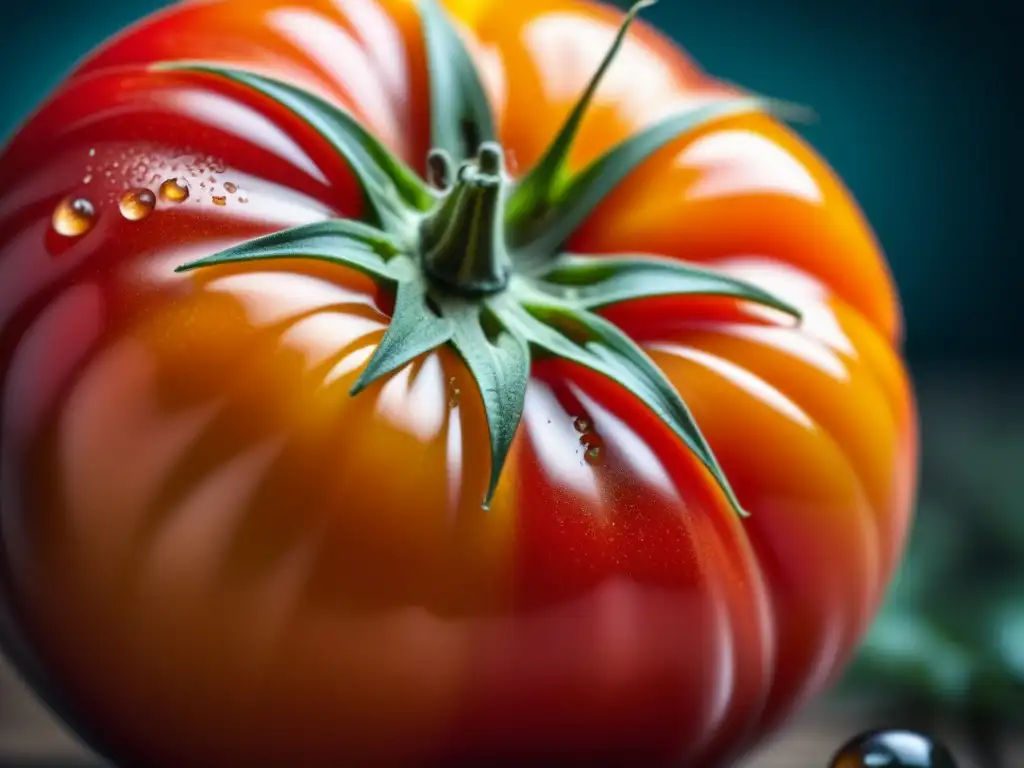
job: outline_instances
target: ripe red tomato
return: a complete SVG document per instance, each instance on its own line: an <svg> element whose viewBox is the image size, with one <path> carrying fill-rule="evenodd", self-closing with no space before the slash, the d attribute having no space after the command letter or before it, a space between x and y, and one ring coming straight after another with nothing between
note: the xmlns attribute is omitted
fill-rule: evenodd
<svg viewBox="0 0 1024 768"><path fill-rule="evenodd" d="M916 414L900 354L899 300L870 229L838 178L791 130L706 73L651 27L635 24L600 81L594 77L623 20L620 12L582 0L446 0L451 20L426 0L209 0L181 3L130 28L84 61L0 153L0 321L3 643L30 682L97 750L128 765L191 766L462 764L720 765L736 758L834 677L870 621L902 551L916 478Z"/></svg>

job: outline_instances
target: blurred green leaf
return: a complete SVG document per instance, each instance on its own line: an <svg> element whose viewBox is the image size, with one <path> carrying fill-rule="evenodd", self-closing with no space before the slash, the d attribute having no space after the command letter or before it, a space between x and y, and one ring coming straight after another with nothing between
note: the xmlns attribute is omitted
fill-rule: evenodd
<svg viewBox="0 0 1024 768"><path fill-rule="evenodd" d="M979 717L1004 725L1024 721L1024 511L1024 399L1005 396L1011 389L980 381L975 389L933 381L919 382L923 454L919 504L906 556L883 607L836 693L866 695L888 711L902 707L908 713L920 707L961 718L966 724Z"/></svg>
<svg viewBox="0 0 1024 768"><path fill-rule="evenodd" d="M883 613L875 623L866 639L850 672L854 685L861 689L874 687L879 679L885 680L893 691L917 697L924 696L952 704L964 698L970 692L976 665L969 650L960 646L924 617L906 609L895 609Z"/></svg>

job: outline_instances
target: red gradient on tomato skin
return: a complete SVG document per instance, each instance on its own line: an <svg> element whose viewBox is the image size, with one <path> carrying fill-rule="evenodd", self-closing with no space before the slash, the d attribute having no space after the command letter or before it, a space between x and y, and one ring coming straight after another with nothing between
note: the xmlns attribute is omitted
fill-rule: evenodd
<svg viewBox="0 0 1024 768"><path fill-rule="evenodd" d="M834 173L793 133L763 116L730 117L682 137L632 173L571 239L573 251L652 252L696 261L762 285L802 310L803 323L733 300L660 298L618 306L602 313L643 345L684 397L750 518L738 518L705 468L628 391L569 363L535 362L524 417L491 510L479 509L488 472L487 426L474 382L453 351L441 349L352 399L347 392L386 326L391 301L362 277L328 265L293 260L175 274L174 267L261 234L330 217L362 215L361 195L345 164L312 129L272 101L208 75L152 70L151 63L171 59L244 66L303 86L349 110L413 167L422 171L429 143L428 82L417 11L405 0L182 2L135 26L89 57L0 154L0 425L0 542L12 613L45 664L52 687L119 758L156 765L405 764L444 765L561 760L601 765L728 765L836 676L873 614L902 552L916 479L916 407L898 349L899 301L873 235ZM503 147L520 175L539 157L596 67L622 17L617 11L578 0L447 0L493 98ZM577 168L659 117L658 109L733 94L646 24L637 23L585 121L570 164ZM116 210L122 191L182 176L191 186L188 201L159 203L146 220L129 223ZM49 226L53 207L68 195L89 198L98 213L93 229L80 238L61 238Z"/></svg>
<svg viewBox="0 0 1024 768"><path fill-rule="evenodd" d="M697 760L718 731L739 737L757 715L775 651L758 568L733 516L719 514L724 501L707 471L669 435L659 421L606 379L568 364L542 363L523 418L526 436L518 466L520 476L516 603L525 614L524 624L544 622L545 608L564 600L574 607L567 622L534 639L526 629L518 663L495 664L510 680L493 690L519 691L502 723L522 725L518 743L538 760L543 754L587 755L586 760L621 764L630 760L654 764ZM553 679L545 685L516 672L540 665ZM546 664L537 664L535 649L565 649L559 662L557 650ZM578 484L575 494L563 486L571 472ZM592 747L594 732L615 735ZM601 452L594 461L587 458L587 446L598 446ZM591 595L580 602L572 594Z"/></svg>

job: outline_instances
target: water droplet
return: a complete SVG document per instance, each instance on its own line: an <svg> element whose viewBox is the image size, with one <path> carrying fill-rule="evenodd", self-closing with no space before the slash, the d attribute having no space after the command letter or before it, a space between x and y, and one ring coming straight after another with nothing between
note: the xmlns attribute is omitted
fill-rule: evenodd
<svg viewBox="0 0 1024 768"><path fill-rule="evenodd" d="M96 149L94 148L90 148L88 152L88 156L91 157L95 157L96 155Z"/></svg>
<svg viewBox="0 0 1024 768"><path fill-rule="evenodd" d="M864 733L847 742L833 757L830 763L831 768L871 768L884 766L888 768L957 768L949 749L930 737L906 730L881 730Z"/></svg>
<svg viewBox="0 0 1024 768"><path fill-rule="evenodd" d="M223 186L225 190L229 193L234 194L238 189L237 185L231 182L225 182Z"/></svg>
<svg viewBox="0 0 1024 768"><path fill-rule="evenodd" d="M87 184L91 183L92 179L92 174L87 173L83 178L82 181L83 184Z"/></svg>
<svg viewBox="0 0 1024 768"><path fill-rule="evenodd" d="M225 206L227 201L225 196L214 195L212 198L212 202L216 205L221 206Z"/></svg>
<svg viewBox="0 0 1024 768"><path fill-rule="evenodd" d="M587 432L591 427L589 420L582 416L578 417L574 420L574 427L578 432L583 433Z"/></svg>
<svg viewBox="0 0 1024 768"><path fill-rule="evenodd" d="M238 199L239 204L240 203L245 204L249 202L249 198L242 196L241 195Z"/></svg>
<svg viewBox="0 0 1024 768"><path fill-rule="evenodd" d="M75 198L69 197L61 201L54 210L52 217L52 225L55 231L61 235L68 237L75 237L83 235L93 227L96 217L96 212L92 203L87 199L79 197Z"/></svg>
<svg viewBox="0 0 1024 768"><path fill-rule="evenodd" d="M459 406L461 399L461 390L456 384L456 378L452 376L449 380L449 408L455 408Z"/></svg>
<svg viewBox="0 0 1024 768"><path fill-rule="evenodd" d="M119 162L116 161L112 163L112 167L115 168L119 168Z"/></svg>
<svg viewBox="0 0 1024 768"><path fill-rule="evenodd" d="M183 202L189 198L190 192L189 185L186 179L179 177L164 180L159 187L160 196L163 200L174 203L179 203Z"/></svg>
<svg viewBox="0 0 1024 768"><path fill-rule="evenodd" d="M139 221L148 217L152 212L156 203L155 195L150 190L143 188L128 189L122 195L119 202L120 211L124 218L133 221Z"/></svg>
<svg viewBox="0 0 1024 768"><path fill-rule="evenodd" d="M595 432L591 431L587 431L580 436L579 440L579 444L584 447L584 457L587 463L594 465L603 462L604 443L601 437Z"/></svg>

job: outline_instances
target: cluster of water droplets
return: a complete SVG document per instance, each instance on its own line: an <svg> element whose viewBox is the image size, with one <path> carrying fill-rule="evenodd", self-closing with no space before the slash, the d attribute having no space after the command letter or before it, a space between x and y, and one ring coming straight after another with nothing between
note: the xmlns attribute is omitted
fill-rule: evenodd
<svg viewBox="0 0 1024 768"><path fill-rule="evenodd" d="M239 203L248 203L248 198L240 192L238 185L229 181L221 183L223 194L217 188L217 178L214 174L227 172L226 165L214 157L181 153L163 173L151 173L151 169L159 160L141 151L131 155L126 152L108 164L103 172L103 179L111 179L116 175L122 176L130 186L115 197L120 215L127 221L138 222L147 219L156 208L159 201L169 205L179 205L188 201L201 202L206 192L214 206L227 206L230 195ZM98 209L93 197L81 193L66 197L57 204L52 215L52 226L55 232L66 237L79 237L90 231L98 221ZM91 163L86 166L82 184L88 186L101 171ZM96 149L89 149L89 158L96 158Z"/></svg>
<svg viewBox="0 0 1024 768"><path fill-rule="evenodd" d="M604 442L594 429L592 423L585 417L581 416L574 419L573 427L581 434L579 442L583 449L584 460L591 465L596 465L602 463L604 456Z"/></svg>
<svg viewBox="0 0 1024 768"><path fill-rule="evenodd" d="M461 390L458 384L456 377L450 377L448 385L448 405L450 409L455 409L460 405L461 399Z"/></svg>

